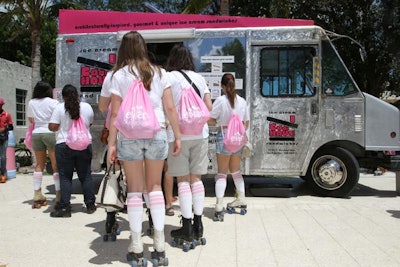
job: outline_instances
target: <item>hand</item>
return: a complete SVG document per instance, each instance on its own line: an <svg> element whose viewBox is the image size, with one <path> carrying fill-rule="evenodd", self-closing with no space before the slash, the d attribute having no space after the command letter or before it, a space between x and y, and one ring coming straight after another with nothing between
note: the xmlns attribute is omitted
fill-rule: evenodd
<svg viewBox="0 0 400 267"><path fill-rule="evenodd" d="M174 156L178 156L180 154L181 150L181 140L179 139L175 139L174 144L174 149L172 155Z"/></svg>
<svg viewBox="0 0 400 267"><path fill-rule="evenodd" d="M117 150L116 145L108 145L108 150L107 155L108 153L108 159L111 164L113 164L118 161L117 154Z"/></svg>

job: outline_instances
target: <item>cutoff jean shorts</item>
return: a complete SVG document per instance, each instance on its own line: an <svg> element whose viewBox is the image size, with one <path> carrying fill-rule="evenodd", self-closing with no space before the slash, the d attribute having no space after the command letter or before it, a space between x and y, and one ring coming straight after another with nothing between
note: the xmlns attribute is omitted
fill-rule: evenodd
<svg viewBox="0 0 400 267"><path fill-rule="evenodd" d="M227 150L226 149L223 143L223 135L225 134L225 130L220 130L217 135L216 144L216 153L226 155L238 155L240 156L242 152L242 149L237 152L233 153Z"/></svg>
<svg viewBox="0 0 400 267"><path fill-rule="evenodd" d="M131 139L127 138L120 133L118 133L117 150L118 155L118 159L122 161L131 161L147 159L152 160L164 160L167 158L168 152L167 134L165 129L161 129L152 139Z"/></svg>

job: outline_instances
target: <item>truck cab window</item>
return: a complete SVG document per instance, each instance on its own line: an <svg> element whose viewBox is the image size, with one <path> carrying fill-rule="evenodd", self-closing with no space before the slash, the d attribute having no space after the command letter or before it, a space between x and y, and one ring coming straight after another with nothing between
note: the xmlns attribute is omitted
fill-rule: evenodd
<svg viewBox="0 0 400 267"><path fill-rule="evenodd" d="M310 96L314 94L313 75L313 57L315 54L315 48L305 47L285 48L281 48L264 48L261 52L260 56L261 66L260 84L261 86L261 94L266 97L277 97Z"/></svg>
<svg viewBox="0 0 400 267"><path fill-rule="evenodd" d="M357 87L354 84L353 80L344 65L340 58L331 44L327 39L322 42L322 91L324 95L331 96L341 96L350 94L354 93L358 91Z"/></svg>

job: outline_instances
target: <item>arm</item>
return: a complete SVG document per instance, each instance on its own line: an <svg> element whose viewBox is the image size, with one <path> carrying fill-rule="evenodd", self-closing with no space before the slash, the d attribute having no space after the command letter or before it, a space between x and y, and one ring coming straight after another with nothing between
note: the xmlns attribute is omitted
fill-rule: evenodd
<svg viewBox="0 0 400 267"><path fill-rule="evenodd" d="M207 123L209 124L207 125L212 125L212 126L216 125L216 120L217 119L213 118L210 117Z"/></svg>
<svg viewBox="0 0 400 267"><path fill-rule="evenodd" d="M205 94L203 100L207 107L210 112L212 109L212 102L210 93L206 93L208 94Z"/></svg>
<svg viewBox="0 0 400 267"><path fill-rule="evenodd" d="M178 115L176 111L176 108L173 101L172 92L170 87L168 87L168 88L164 90L162 98L164 108L168 118L169 123L172 127L174 134L175 138L174 145L174 150L172 154L174 156L180 155L179 154L181 150L181 135L179 127L178 119Z"/></svg>
<svg viewBox="0 0 400 267"><path fill-rule="evenodd" d="M121 97L114 94L112 94L111 97L111 106L110 125L108 141L108 158L110 163L113 163L117 161L117 150L116 146L117 140L117 135L118 129L114 126L114 122L117 116L120 107L122 102L122 98Z"/></svg>
<svg viewBox="0 0 400 267"><path fill-rule="evenodd" d="M99 111L103 112L107 112L108 110L109 105L111 101L111 97L108 97L100 96L98 104Z"/></svg>

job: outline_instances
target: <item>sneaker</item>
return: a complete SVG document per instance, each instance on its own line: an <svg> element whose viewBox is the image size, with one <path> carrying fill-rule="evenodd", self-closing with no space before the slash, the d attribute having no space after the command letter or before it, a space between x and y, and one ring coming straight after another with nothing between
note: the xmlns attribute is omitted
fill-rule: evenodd
<svg viewBox="0 0 400 267"><path fill-rule="evenodd" d="M61 208L56 210L55 210L50 213L50 217L71 217L71 210L68 208Z"/></svg>
<svg viewBox="0 0 400 267"><path fill-rule="evenodd" d="M2 174L0 179L0 183L6 183L6 178L4 174Z"/></svg>
<svg viewBox="0 0 400 267"><path fill-rule="evenodd" d="M98 208L94 205L96 204L88 204L87 207L87 213L89 214L93 214L97 209Z"/></svg>

